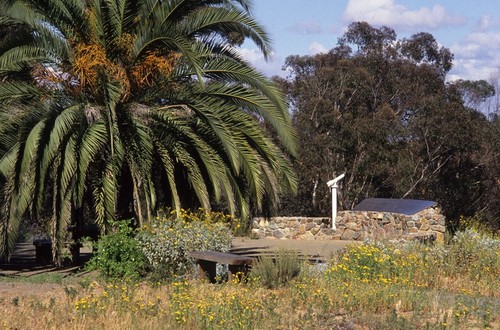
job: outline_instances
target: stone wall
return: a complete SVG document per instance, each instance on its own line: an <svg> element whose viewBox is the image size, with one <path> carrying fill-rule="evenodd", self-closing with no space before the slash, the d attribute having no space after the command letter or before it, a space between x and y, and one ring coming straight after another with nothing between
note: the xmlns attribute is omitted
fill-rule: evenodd
<svg viewBox="0 0 500 330"><path fill-rule="evenodd" d="M443 241L445 230L445 218L441 213L439 207L426 209L416 214L409 216L404 214L363 211L344 211L338 212L336 226L336 230L331 229L331 218L293 217L253 218L252 233L259 237L269 237L291 239L321 239L344 240L363 240L367 238L380 239L414 239Z"/></svg>

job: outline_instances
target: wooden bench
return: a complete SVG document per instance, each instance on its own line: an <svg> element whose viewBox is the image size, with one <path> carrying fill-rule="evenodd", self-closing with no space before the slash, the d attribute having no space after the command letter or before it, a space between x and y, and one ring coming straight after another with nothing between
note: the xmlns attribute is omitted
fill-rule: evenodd
<svg viewBox="0 0 500 330"><path fill-rule="evenodd" d="M249 267L254 262L254 258L245 256L241 256L236 254L212 251L194 251L187 254L191 257L195 259L198 266L198 276L203 279L207 276L211 283L216 283L216 263L228 265L228 281L232 282L234 278L234 275L240 272L246 275Z"/></svg>

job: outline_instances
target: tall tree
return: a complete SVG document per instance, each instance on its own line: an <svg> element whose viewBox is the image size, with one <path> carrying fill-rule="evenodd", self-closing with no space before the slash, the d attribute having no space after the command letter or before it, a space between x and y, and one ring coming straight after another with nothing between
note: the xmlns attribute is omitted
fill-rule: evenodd
<svg viewBox="0 0 500 330"><path fill-rule="evenodd" d="M167 1L91 0L26 0L12 1L2 0L0 4L0 26L22 26L30 32L22 38L14 38L0 45L0 174L4 183L2 203L0 252L5 255L12 246L22 217L48 217L50 225L54 256L58 255L69 225L81 223L84 210L88 210L102 230L116 217L134 216L139 224L161 206L172 206L178 210L183 206L199 205L209 210L212 202L223 201L231 212L247 217L250 205L260 208L265 200L276 206L283 190L296 190L296 180L291 164L285 155L261 129L260 122L264 121L273 128L288 153L295 153L295 138L283 97L272 83L242 60L235 46L246 38L251 39L267 57L271 51L268 36L251 15L251 0L171 0Z"/></svg>
<svg viewBox="0 0 500 330"><path fill-rule="evenodd" d="M472 215L489 207L490 201L484 198L492 189L492 177L486 169L493 161L495 153L488 141L490 122L482 115L464 104L463 98L466 92L471 102L491 94L491 89L481 82L471 82L472 87L465 90L461 84L447 84L445 80L447 72L451 69L453 56L449 50L439 46L433 36L427 33L420 33L398 40L393 30L387 27L376 28L363 21L351 24L337 46L327 53L313 56L289 56L285 65L290 74L289 78L278 81L289 97L293 112L293 120L299 135L299 155L295 163L299 174L299 194L286 202L283 213L303 212L313 215L327 215L330 211L330 194L326 182L334 176L346 172L346 177L341 183L339 202L342 208L349 209L366 197L384 197L430 199L438 201L443 207L452 225L457 222L460 215Z"/></svg>

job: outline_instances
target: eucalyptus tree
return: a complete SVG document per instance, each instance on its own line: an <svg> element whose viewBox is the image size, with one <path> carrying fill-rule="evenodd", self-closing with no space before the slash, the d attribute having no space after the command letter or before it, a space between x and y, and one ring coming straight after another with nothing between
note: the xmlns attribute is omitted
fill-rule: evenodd
<svg viewBox="0 0 500 330"><path fill-rule="evenodd" d="M42 218L50 225L50 234L54 242L53 254L58 255L69 225L80 224L84 210L90 210L101 230L106 230L110 221L118 217L133 215L139 225L160 207L170 206L177 210L186 205L199 205L209 210L212 203L222 202L232 212L246 218L251 207L260 208L264 202L276 206L283 190L296 190L296 178L287 156L295 153L295 138L284 99L274 84L244 61L236 46L246 39L252 40L267 58L271 50L268 35L252 17L250 0L133 0L1 0L0 5L0 27L18 27L29 33L4 39L0 45L0 172L3 182L1 222L1 252L5 255L14 244L21 217ZM280 139L279 148L261 127L262 122L271 127Z"/></svg>
<svg viewBox="0 0 500 330"><path fill-rule="evenodd" d="M367 197L414 198L436 200L442 206L450 225L455 226L461 217L483 213L498 223L498 213L493 202L498 190L497 170L498 148L492 145L491 123L482 115L464 104L464 98L477 103L492 94L491 87L482 82L469 82L447 83L445 78L452 65L453 56L449 50L440 46L433 36L427 33L420 33L399 40L393 30L387 27L375 28L364 22L355 22L350 25L335 47L327 53L310 56L289 56L285 64L290 76L280 82L289 97L293 112L293 120L299 135L299 155L295 162L299 178L299 194L284 205L282 213L308 213L313 215L330 214L331 198L326 182L332 178L345 172L347 177L340 183L339 203L342 208L349 209Z"/></svg>

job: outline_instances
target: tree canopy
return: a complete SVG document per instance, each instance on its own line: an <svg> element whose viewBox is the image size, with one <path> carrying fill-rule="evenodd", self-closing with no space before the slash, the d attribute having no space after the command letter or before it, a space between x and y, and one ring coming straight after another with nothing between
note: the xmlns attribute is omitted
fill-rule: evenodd
<svg viewBox="0 0 500 330"><path fill-rule="evenodd" d="M481 213L492 222L499 224L500 215L495 202L498 198L500 149L493 143L499 136L493 123L473 108L495 92L485 81L472 82L468 81L446 83L446 73L451 69L453 56L449 50L440 46L430 33L417 33L408 38L398 39L394 30L388 27L374 28L364 21L351 24L343 36L339 38L338 45L327 53L310 56L289 56L284 65L290 76L285 79L276 78L286 92L292 106L294 124L299 134L299 154L295 162L299 178L299 195L284 205L282 214L303 213L313 215L328 215L330 211L330 192L325 182L345 171L346 177L341 183L339 201L341 209L349 209L366 197L410 198L436 200L442 205L451 225L456 224L460 216L470 216Z"/></svg>

